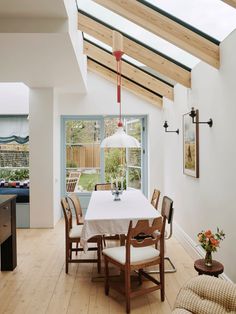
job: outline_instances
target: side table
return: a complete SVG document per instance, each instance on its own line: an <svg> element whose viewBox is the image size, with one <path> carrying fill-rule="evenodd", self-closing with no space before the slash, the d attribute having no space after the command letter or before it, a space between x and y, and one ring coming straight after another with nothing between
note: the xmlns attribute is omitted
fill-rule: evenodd
<svg viewBox="0 0 236 314"><path fill-rule="evenodd" d="M198 275L202 275L203 274L212 276L217 277L219 276L219 274L223 273L224 269L224 267L220 262L213 260L212 262L212 266L206 266L205 264L205 260L203 259L199 259L195 261L194 266L195 269L198 273Z"/></svg>

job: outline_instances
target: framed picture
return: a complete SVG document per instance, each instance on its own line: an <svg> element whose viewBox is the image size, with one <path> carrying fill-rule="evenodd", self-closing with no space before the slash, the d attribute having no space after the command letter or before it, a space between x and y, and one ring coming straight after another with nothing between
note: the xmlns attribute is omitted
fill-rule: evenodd
<svg viewBox="0 0 236 314"><path fill-rule="evenodd" d="M189 115L189 113L187 113L183 115L183 170L184 174L198 178L199 178L199 125L197 124L192 123L192 119ZM198 122L199 120L199 114L198 110L196 110L196 114L195 121Z"/></svg>

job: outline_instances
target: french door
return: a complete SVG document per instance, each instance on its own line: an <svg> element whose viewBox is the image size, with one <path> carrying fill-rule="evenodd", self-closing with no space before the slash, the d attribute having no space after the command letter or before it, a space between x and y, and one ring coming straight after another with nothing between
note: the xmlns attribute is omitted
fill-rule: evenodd
<svg viewBox="0 0 236 314"><path fill-rule="evenodd" d="M147 159L145 155L146 149L146 117L137 117L127 116L123 118L125 131L130 135L135 137L141 143L141 148L117 148L101 149L100 144L103 138L114 134L117 128L118 118L113 116L106 117L100 116L76 116L70 117L64 116L62 119L62 145L63 149L62 168L62 196L68 192L67 187L68 180L77 173L77 180L72 192L78 193L82 203L82 207L86 208L92 192L96 183L105 182L109 182L111 177L114 178L118 176L124 177L124 183L126 188L133 188L142 190L144 194L147 194ZM74 183L76 181L71 179Z"/></svg>

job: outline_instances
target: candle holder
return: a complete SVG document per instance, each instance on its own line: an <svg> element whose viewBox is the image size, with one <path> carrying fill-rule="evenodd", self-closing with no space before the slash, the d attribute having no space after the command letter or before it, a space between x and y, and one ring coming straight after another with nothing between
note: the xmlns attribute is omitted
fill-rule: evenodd
<svg viewBox="0 0 236 314"><path fill-rule="evenodd" d="M119 182L118 179L117 178L113 184L113 182L111 179L111 192L113 196L114 194L114 201L119 201L121 200L120 195L122 195L123 191L123 179L122 177ZM119 183L120 181L120 189L119 187Z"/></svg>

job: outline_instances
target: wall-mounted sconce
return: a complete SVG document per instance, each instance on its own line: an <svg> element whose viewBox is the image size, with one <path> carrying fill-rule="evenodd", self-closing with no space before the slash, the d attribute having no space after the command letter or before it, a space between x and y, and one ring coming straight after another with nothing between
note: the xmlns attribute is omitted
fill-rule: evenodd
<svg viewBox="0 0 236 314"><path fill-rule="evenodd" d="M209 121L205 122L202 122L194 121L194 119L196 116L196 111L192 106L191 113L190 111L189 115L192 119L192 123L197 124L208 124L210 128L211 126L212 128L213 122L213 121L210 117Z"/></svg>
<svg viewBox="0 0 236 314"><path fill-rule="evenodd" d="M175 131L168 131L167 128L169 127L167 122L166 120L163 126L165 128L165 132L168 132L175 133L179 134L179 129L178 129Z"/></svg>

